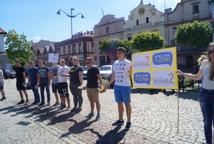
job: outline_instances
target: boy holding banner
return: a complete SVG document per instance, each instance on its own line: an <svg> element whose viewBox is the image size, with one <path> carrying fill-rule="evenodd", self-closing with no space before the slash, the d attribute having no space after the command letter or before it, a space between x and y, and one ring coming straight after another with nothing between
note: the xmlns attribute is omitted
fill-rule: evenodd
<svg viewBox="0 0 214 144"><path fill-rule="evenodd" d="M121 47L120 46L117 50L117 56L118 60L115 61L113 65L113 72L112 77L109 83L110 86L114 81L115 83L114 89L115 99L118 104L119 120L117 120L114 124L113 122L113 126L118 125L123 125L124 123L123 117L124 109L124 103L125 105L127 117L127 123L125 128L128 129L131 127L131 103L130 105L131 99L130 97L131 89L130 73L131 69L131 62L125 58L125 48Z"/></svg>

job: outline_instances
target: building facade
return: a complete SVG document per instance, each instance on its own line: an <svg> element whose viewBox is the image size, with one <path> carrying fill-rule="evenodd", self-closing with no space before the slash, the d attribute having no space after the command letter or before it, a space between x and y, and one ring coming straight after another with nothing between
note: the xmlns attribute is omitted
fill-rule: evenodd
<svg viewBox="0 0 214 144"><path fill-rule="evenodd" d="M9 60L6 52L5 51L4 43L5 45L4 40L6 34L7 34L4 30L0 28L0 68L3 68L5 64L8 64L9 62Z"/></svg>
<svg viewBox="0 0 214 144"><path fill-rule="evenodd" d="M108 55L108 54L101 53L100 49L99 51L100 44L102 40L114 40L118 39L120 40L124 39L123 27L125 23L125 22L124 18L117 18L113 15L110 14L108 15L103 16L99 23L94 26L94 44L96 59L95 58L95 63L99 65L110 64L112 63L113 59L111 59Z"/></svg>
<svg viewBox="0 0 214 144"><path fill-rule="evenodd" d="M6 34L7 34L4 30L0 28L0 53L6 52L5 51L4 44L4 39Z"/></svg>
<svg viewBox="0 0 214 144"><path fill-rule="evenodd" d="M168 44L166 45L175 46L175 42L174 37L175 39L176 30L178 26L185 23L192 22L195 20L202 21L206 21L210 22L212 18L212 12L210 3L208 3L208 0L181 0L181 2L177 4L177 5L174 10L168 9L165 10L165 31L166 35L165 39L167 43ZM204 52L203 48L196 50L194 50L190 47L178 47L177 45L178 61L178 65L181 67L192 69L196 64L197 66L197 58Z"/></svg>
<svg viewBox="0 0 214 144"><path fill-rule="evenodd" d="M64 58L66 60L67 64L70 64L69 59L72 56L76 56L82 61L84 61L87 57L91 57L92 59L96 60L96 58L94 52L94 36L93 31L88 31L84 33L81 32L74 35L73 35L71 39L64 40L60 42L56 42L55 45L56 51L59 55L60 58Z"/></svg>
<svg viewBox="0 0 214 144"><path fill-rule="evenodd" d="M126 20L126 24L124 26L124 35L125 39L130 40L132 39L134 35L138 33L147 31L150 32L156 31L160 32L160 33L163 38L165 37L164 22L164 13L156 9L154 5L150 4L144 4L143 0L141 0L140 4L137 7L131 11L127 21Z"/></svg>
<svg viewBox="0 0 214 144"><path fill-rule="evenodd" d="M54 53L56 52L54 44L55 43L50 41L44 40L40 40L40 41L36 43L32 43L32 50L34 54L33 56L33 60L35 61L42 60L48 62L48 54L50 53Z"/></svg>

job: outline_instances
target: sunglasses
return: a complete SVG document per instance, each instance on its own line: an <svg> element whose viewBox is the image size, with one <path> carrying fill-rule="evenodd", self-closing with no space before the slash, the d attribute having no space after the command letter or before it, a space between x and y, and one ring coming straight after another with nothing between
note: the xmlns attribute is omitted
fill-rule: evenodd
<svg viewBox="0 0 214 144"><path fill-rule="evenodd" d="M209 50L208 52L209 54L213 54L214 52L214 50Z"/></svg>
<svg viewBox="0 0 214 144"><path fill-rule="evenodd" d="M86 62L86 64L90 64L90 62Z"/></svg>

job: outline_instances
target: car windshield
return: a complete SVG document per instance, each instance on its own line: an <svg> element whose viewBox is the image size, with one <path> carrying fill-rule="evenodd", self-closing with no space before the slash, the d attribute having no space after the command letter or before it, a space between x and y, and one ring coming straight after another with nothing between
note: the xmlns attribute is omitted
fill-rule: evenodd
<svg viewBox="0 0 214 144"><path fill-rule="evenodd" d="M105 71L111 70L111 67L104 66L106 67L101 67L100 70Z"/></svg>
<svg viewBox="0 0 214 144"><path fill-rule="evenodd" d="M5 67L6 71L7 70L11 69L11 65L10 64L6 64Z"/></svg>

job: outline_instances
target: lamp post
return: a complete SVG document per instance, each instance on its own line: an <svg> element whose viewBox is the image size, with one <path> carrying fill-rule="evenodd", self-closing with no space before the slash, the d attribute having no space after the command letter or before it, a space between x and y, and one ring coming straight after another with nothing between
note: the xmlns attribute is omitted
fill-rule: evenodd
<svg viewBox="0 0 214 144"><path fill-rule="evenodd" d="M58 13L56 14L61 15L61 11L63 13L70 18L71 18L71 37L72 39L73 29L73 18L78 17L76 16L81 15L81 18L85 18L84 17L83 13L81 13L73 14L74 8L71 8L70 10L70 14L66 13L64 10L60 9L56 12Z"/></svg>

